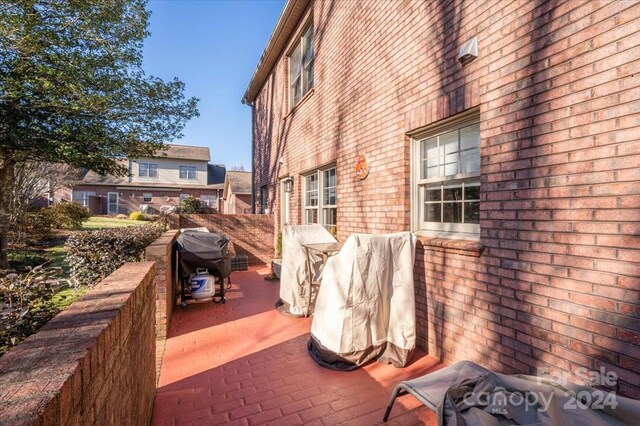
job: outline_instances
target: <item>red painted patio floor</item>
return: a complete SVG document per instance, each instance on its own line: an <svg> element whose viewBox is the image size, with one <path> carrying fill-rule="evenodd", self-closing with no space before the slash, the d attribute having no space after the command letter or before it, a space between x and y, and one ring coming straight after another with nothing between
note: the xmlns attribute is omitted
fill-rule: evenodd
<svg viewBox="0 0 640 426"><path fill-rule="evenodd" d="M249 271L232 273L233 287L227 292L227 304L218 305L206 301L194 303L182 311L179 307L174 313L166 346L155 403L153 425L199 425L222 424L253 425L258 424L371 425L380 423L393 388L399 381L428 373L441 367L437 360L419 351L406 368L397 368L375 362L351 372L338 372L318 367L309 356L306 348L311 322L309 318L294 318L283 316L273 308L278 295L278 283L264 280L263 275L267 271L253 268ZM435 415L410 396L397 399L388 425L436 424Z"/></svg>

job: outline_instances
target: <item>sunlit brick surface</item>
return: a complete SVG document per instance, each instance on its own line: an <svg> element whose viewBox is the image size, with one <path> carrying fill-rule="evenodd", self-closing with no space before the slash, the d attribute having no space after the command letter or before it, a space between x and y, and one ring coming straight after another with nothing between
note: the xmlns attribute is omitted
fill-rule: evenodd
<svg viewBox="0 0 640 426"><path fill-rule="evenodd" d="M318 367L310 358L306 349L311 320L281 316L273 307L278 295L278 283L263 280L264 271L253 268L249 272L232 273L233 287L229 290L226 305L216 305L210 302L198 302L174 313L164 356L155 407L153 425L216 424L236 424L243 425L266 424L369 425L380 423L392 390L396 383L404 379L418 376L443 366L435 359L418 351L408 367L401 369L375 363L353 372L337 372ZM423 407L408 395L397 401L389 425L435 424L435 414Z"/></svg>

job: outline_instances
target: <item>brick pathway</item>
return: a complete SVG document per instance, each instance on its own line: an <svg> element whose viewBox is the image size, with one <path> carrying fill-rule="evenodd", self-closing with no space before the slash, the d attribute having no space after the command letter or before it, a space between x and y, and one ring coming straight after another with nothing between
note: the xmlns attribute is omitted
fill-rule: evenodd
<svg viewBox="0 0 640 426"><path fill-rule="evenodd" d="M380 423L392 390L398 381L421 375L441 367L435 359L418 351L409 367L399 369L374 362L363 368L350 372L338 372L318 367L309 356L306 349L311 320L282 316L273 307L278 294L278 284L264 280L261 274L267 271L254 269L233 274L234 285L228 294L226 305L201 302L190 305L187 309L175 311L166 345L155 404L153 425L218 424L252 425L256 424L369 425ZM422 407L410 395L397 400L388 425L436 424L434 413Z"/></svg>

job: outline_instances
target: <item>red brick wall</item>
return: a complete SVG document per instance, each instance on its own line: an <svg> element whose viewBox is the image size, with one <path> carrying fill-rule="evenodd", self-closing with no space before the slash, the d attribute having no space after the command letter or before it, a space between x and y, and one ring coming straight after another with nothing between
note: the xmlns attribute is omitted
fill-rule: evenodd
<svg viewBox="0 0 640 426"><path fill-rule="evenodd" d="M274 257L275 250L274 241L274 228L273 215L250 214L242 215L212 214L193 214L189 215L180 215L180 228L205 227L212 232L224 234L233 244L237 255L247 255L250 264L270 264Z"/></svg>
<svg viewBox="0 0 640 426"><path fill-rule="evenodd" d="M117 192L119 195L119 213L128 214L134 211L138 211L141 204L147 204L150 209L149 213L159 213L161 205L170 205L178 207L180 204L180 194L188 194L198 198L202 195L219 195L220 199L222 195L222 190L212 189L192 189L185 187L180 190L156 190L127 190L117 189L116 186L94 185L80 185L73 188L77 191L94 191L98 197L102 197L102 211L96 214L107 214L107 197L109 192ZM153 196L151 202L143 202L143 193L151 193ZM65 196L71 199L71 191Z"/></svg>
<svg viewBox="0 0 640 426"><path fill-rule="evenodd" d="M291 223L300 223L301 173L335 161L338 178L338 235L341 240L354 232L385 232L411 229L410 136L413 132L476 106L480 109L482 195L479 244L435 240L424 237L417 254L416 283L420 344L449 362L468 358L501 371L533 373L538 366L575 372L577 367L613 369L619 376L618 392L640 398L640 184L639 103L640 1L597 2L584 0L395 2L371 0L360 2L313 1L315 88L291 113L287 104L287 59L283 55L256 99L253 114L255 188L268 184L270 209L279 213L277 179L290 174L296 180L291 205ZM477 35L480 57L463 68L456 60L459 45ZM355 156L366 154L372 171L364 182L354 177Z"/></svg>
<svg viewBox="0 0 640 426"><path fill-rule="evenodd" d="M0 423L28 425L79 424L150 424L155 392L155 343L154 314L155 306L154 265L151 261L125 264L34 334L0 358Z"/></svg>
<svg viewBox="0 0 640 426"><path fill-rule="evenodd" d="M174 283L176 274L173 244L179 233L178 229L167 231L145 249L145 260L155 262L156 307L156 339L166 339L172 314L172 310L176 297L176 289L177 283Z"/></svg>

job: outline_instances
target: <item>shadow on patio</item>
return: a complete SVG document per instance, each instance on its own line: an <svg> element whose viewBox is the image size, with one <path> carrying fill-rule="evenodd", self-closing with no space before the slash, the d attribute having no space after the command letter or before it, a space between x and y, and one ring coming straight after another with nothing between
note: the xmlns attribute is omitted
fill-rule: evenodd
<svg viewBox="0 0 640 426"><path fill-rule="evenodd" d="M307 354L306 345L312 320L282 316L273 307L278 294L278 284L263 280L264 271L253 268L249 271L232 274L234 283L224 306L203 302L191 304L187 309L175 311L166 346L155 404L153 425L214 424L304 424L333 425L343 423L368 425L380 423L394 385L399 381L424 374L441 366L436 359L418 351L408 367L400 369L376 363L351 372L337 372L318 367ZM435 424L435 415L409 396L398 400L388 424Z"/></svg>

